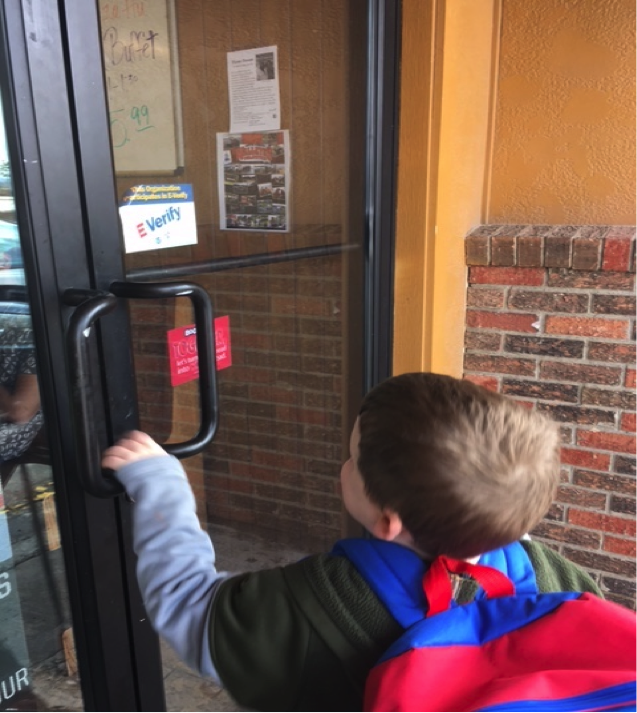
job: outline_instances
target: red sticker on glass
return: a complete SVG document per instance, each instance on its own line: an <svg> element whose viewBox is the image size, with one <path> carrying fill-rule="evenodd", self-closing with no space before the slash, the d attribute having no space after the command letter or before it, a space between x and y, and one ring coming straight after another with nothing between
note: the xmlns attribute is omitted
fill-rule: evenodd
<svg viewBox="0 0 637 713"><path fill-rule="evenodd" d="M171 376L171 385L176 386L198 378L199 372L196 338L196 328L193 324L188 326L172 329L167 332L169 357ZM229 316L215 318L214 322L216 349L216 370L227 368L232 365L229 321Z"/></svg>

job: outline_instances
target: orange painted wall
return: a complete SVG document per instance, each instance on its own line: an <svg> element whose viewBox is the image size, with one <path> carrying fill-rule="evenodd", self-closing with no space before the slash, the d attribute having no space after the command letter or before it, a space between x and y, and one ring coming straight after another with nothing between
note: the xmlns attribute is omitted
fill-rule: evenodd
<svg viewBox="0 0 637 713"><path fill-rule="evenodd" d="M488 223L635 224L635 0L504 0L503 9L493 165Z"/></svg>

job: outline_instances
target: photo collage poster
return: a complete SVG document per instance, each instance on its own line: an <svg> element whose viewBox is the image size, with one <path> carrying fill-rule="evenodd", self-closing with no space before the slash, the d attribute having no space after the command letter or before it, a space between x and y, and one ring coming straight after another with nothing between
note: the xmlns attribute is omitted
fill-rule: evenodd
<svg viewBox="0 0 637 713"><path fill-rule="evenodd" d="M218 162L219 172L220 224L221 230L250 230L288 232L290 225L290 162L289 135L287 129L244 133L217 133L218 156L223 158Z"/></svg>

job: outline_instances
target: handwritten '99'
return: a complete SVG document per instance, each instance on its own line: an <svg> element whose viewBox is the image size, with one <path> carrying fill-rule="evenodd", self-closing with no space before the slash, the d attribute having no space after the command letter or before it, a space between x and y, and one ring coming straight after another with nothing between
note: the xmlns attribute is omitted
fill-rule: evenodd
<svg viewBox="0 0 637 713"><path fill-rule="evenodd" d="M151 121L150 111L147 105L133 106L128 111L124 109L113 110L109 112L110 116L110 124L112 143L114 149L120 148L126 145L137 134L155 128Z"/></svg>

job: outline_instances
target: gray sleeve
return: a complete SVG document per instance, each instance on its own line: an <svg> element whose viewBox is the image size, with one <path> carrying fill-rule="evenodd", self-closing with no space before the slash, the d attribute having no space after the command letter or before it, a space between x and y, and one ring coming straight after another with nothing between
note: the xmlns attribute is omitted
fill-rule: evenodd
<svg viewBox="0 0 637 713"><path fill-rule="evenodd" d="M217 572L215 565L215 552L208 534L202 530L196 514L195 499L181 464L173 456L157 456L128 464L115 473L133 500L133 545L138 558L137 576L144 603L153 627L170 644L181 659L195 670L219 683L219 677L211 658L208 637L208 620L211 604L218 586L229 574Z"/></svg>

